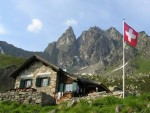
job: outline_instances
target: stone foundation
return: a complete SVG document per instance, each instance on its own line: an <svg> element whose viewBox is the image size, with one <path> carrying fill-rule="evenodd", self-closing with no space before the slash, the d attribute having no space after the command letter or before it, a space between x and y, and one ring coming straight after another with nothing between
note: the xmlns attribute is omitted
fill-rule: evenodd
<svg viewBox="0 0 150 113"><path fill-rule="evenodd" d="M55 104L55 100L52 96L45 94L47 93L39 92L31 92L33 91L25 92L20 92L11 91L4 93L0 93L0 101L17 101L21 103L28 104L35 104L46 105L50 105Z"/></svg>

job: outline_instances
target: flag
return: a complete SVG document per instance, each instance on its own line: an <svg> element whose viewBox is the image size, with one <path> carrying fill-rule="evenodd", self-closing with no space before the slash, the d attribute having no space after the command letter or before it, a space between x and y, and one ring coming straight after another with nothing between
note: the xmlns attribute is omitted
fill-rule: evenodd
<svg viewBox="0 0 150 113"><path fill-rule="evenodd" d="M134 46L134 48L137 44L138 36L138 32L137 32L131 27L124 22L124 40L132 46Z"/></svg>

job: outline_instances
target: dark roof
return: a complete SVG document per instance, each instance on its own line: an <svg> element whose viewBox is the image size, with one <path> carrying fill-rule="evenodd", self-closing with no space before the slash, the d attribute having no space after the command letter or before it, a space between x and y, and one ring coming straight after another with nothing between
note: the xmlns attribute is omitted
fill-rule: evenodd
<svg viewBox="0 0 150 113"><path fill-rule="evenodd" d="M78 78L78 81L85 82L83 83L93 84L94 85L103 87L107 92L111 92L105 85L99 82L98 82L91 80L83 78Z"/></svg>
<svg viewBox="0 0 150 113"><path fill-rule="evenodd" d="M68 72L64 71L60 69L66 76L70 77L74 80L82 82L86 84L88 83L89 84L93 84L94 85L103 87L107 92L111 92L105 85L99 82L98 82L91 80L79 77L75 75Z"/></svg>
<svg viewBox="0 0 150 113"><path fill-rule="evenodd" d="M37 55L35 55L33 56L28 59L19 67L13 72L10 74L11 77L16 78L21 71L25 68L27 67L35 61L36 61L36 60L41 62L45 65L50 67L56 71L59 71L59 68L55 66L52 64L51 64L47 61Z"/></svg>

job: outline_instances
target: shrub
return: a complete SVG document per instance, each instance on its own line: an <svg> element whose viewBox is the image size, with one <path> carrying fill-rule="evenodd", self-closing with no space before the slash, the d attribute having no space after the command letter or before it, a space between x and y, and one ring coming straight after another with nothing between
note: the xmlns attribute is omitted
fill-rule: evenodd
<svg viewBox="0 0 150 113"><path fill-rule="evenodd" d="M122 100L116 97L112 96L107 96L109 97L100 98L94 101L93 104L95 106L100 106L98 107L105 105L111 105L118 104L122 104Z"/></svg>
<svg viewBox="0 0 150 113"><path fill-rule="evenodd" d="M139 98L141 97L135 96L130 96L126 98L125 97L124 103L126 106L125 110L124 111L124 112L127 111L130 113L131 112L140 112L144 109L146 108L146 103L144 103L144 101Z"/></svg>
<svg viewBox="0 0 150 113"><path fill-rule="evenodd" d="M149 102L150 100L150 94L142 94L139 98L140 100L146 102L144 101Z"/></svg>

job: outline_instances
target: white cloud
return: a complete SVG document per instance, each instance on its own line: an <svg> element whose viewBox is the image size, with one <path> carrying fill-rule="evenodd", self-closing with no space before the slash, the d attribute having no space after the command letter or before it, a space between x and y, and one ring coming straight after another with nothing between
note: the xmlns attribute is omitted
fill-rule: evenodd
<svg viewBox="0 0 150 113"><path fill-rule="evenodd" d="M6 34L6 31L4 27L0 25L0 36L2 34Z"/></svg>
<svg viewBox="0 0 150 113"><path fill-rule="evenodd" d="M32 19L32 23L28 25L27 30L31 32L39 32L37 31L41 30L42 26L42 23L39 19L35 18L37 19Z"/></svg>
<svg viewBox="0 0 150 113"><path fill-rule="evenodd" d="M67 20L66 19L65 24L67 26L76 26L78 22L74 19L72 18Z"/></svg>

